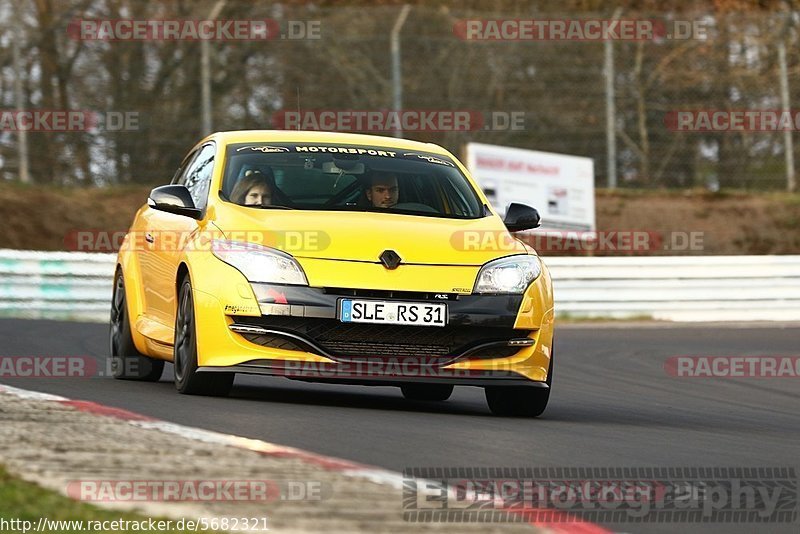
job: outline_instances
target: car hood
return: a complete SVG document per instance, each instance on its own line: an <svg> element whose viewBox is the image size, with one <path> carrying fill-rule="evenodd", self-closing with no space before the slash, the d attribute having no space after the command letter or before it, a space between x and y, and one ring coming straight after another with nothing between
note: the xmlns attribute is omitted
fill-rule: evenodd
<svg viewBox="0 0 800 534"><path fill-rule="evenodd" d="M379 257L385 250L392 250L398 254L403 264L480 266L493 259L514 254L527 254L528 249L508 233L501 219L496 216L465 220L366 212L280 210L259 210L244 208L225 209L225 218L214 221L227 239L259 243L282 250L298 258L307 258L358 261L380 263Z"/></svg>

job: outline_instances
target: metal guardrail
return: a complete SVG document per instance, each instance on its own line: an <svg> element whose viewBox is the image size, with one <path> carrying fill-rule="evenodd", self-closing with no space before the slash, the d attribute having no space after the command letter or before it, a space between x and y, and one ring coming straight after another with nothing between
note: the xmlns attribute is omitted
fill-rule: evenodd
<svg viewBox="0 0 800 534"><path fill-rule="evenodd" d="M800 256L650 256L646 257L554 257L545 259L553 276L557 312L576 317L606 317L627 318L640 316L672 321L800 321Z"/></svg>
<svg viewBox="0 0 800 534"><path fill-rule="evenodd" d="M800 321L800 256L685 256L629 257L545 257L554 279L557 315L563 318L648 318L675 321ZM108 319L115 254L0 250L0 316L104 321Z"/></svg>
<svg viewBox="0 0 800 534"><path fill-rule="evenodd" d="M108 321L116 255L73 252L48 252L0 249L0 316L12 317Z"/></svg>

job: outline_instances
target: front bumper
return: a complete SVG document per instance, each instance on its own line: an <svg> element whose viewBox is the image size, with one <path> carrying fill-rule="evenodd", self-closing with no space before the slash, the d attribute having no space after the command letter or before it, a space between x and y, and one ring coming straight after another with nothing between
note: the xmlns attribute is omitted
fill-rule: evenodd
<svg viewBox="0 0 800 534"><path fill-rule="evenodd" d="M513 329L523 299L522 295L467 295L286 286L281 287L265 284L252 284L263 316L258 318L238 317L229 328L251 342L264 347L307 351L341 362L367 358L418 358L420 363L442 365L466 358L495 358L515 354L521 347L532 345L528 329ZM405 302L446 303L448 311L447 325L443 327L355 323L342 323L339 318L340 302L347 298L355 298Z"/></svg>
<svg viewBox="0 0 800 534"><path fill-rule="evenodd" d="M362 366L354 365L303 363L267 360L226 367L199 367L198 372L230 372L288 378L299 381L362 385L387 386L397 386L408 383L445 384L486 387L487 386L522 386L548 389L550 386L545 381L533 381L513 371L490 371L455 369L450 371L434 368L414 368L402 367L398 369L383 368L368 364Z"/></svg>
<svg viewBox="0 0 800 534"><path fill-rule="evenodd" d="M408 382L445 383L468 385L523 385L545 388L550 359L553 333L552 294L548 277L540 276L523 295L471 295L251 284L260 313L236 314L215 296L195 289L195 302L198 321L198 358L201 372L232 372L282 376L299 380L390 385ZM341 298L358 298L409 301L446 302L448 307L448 323L446 327L343 323L337 318Z"/></svg>

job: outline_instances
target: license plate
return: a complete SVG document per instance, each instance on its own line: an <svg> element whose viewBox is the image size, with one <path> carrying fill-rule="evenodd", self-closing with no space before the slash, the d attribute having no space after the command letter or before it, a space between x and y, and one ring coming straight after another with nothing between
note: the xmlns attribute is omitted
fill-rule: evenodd
<svg viewBox="0 0 800 534"><path fill-rule="evenodd" d="M445 303L428 303L408 302L342 299L340 306L340 321L347 322L428 326L445 326L447 318L447 307Z"/></svg>

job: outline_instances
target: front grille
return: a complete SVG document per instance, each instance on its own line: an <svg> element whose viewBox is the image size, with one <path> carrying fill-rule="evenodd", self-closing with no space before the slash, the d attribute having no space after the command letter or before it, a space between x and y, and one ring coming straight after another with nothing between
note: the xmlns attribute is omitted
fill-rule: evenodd
<svg viewBox="0 0 800 534"><path fill-rule="evenodd" d="M528 332L506 328L456 325L440 327L343 323L338 320L284 316L265 316L260 318L248 318L246 323L297 335L318 345L330 354L340 359L357 360L372 357L414 358L432 364L450 361L472 347L491 341L504 341L527 336ZM264 346L275 346L277 335L243 334L246 339ZM505 353L504 348L496 349ZM291 343L297 345L303 342Z"/></svg>
<svg viewBox="0 0 800 534"><path fill-rule="evenodd" d="M326 294L331 294L339 296L370 298L380 298L397 299L420 300L452 301L458 300L459 294L453 293L440 293L424 292L370 289L348 288L340 288L326 287L324 290Z"/></svg>
<svg viewBox="0 0 800 534"><path fill-rule="evenodd" d="M416 357L421 356L421 352L424 352L426 356L448 356L447 346L433 345L403 344L394 344L388 345L380 342L336 341L325 341L324 346L332 352L338 354L351 354L355 355L367 353L378 356L393 356Z"/></svg>

